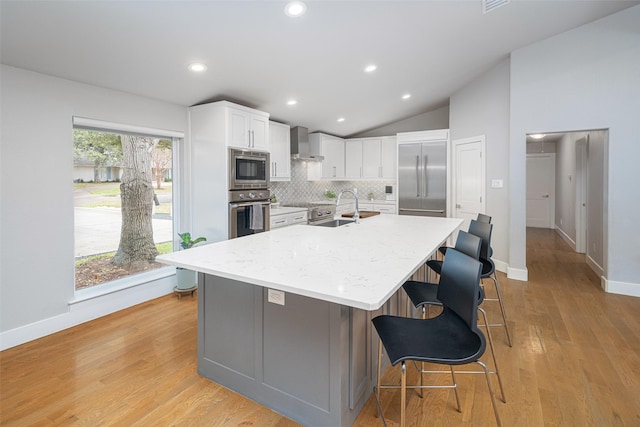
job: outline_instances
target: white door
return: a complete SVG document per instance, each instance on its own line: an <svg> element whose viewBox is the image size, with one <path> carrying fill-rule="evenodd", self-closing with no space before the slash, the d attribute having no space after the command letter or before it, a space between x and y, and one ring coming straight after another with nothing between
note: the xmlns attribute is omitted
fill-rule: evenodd
<svg viewBox="0 0 640 427"><path fill-rule="evenodd" d="M528 154L527 159L526 210L526 223L527 227L547 228L555 228L555 153L547 153L545 154Z"/></svg>
<svg viewBox="0 0 640 427"><path fill-rule="evenodd" d="M485 213L486 198L485 191L485 135L453 141L452 177L453 199L453 209L452 216L466 220L460 229L467 230L471 219L476 219L478 213Z"/></svg>

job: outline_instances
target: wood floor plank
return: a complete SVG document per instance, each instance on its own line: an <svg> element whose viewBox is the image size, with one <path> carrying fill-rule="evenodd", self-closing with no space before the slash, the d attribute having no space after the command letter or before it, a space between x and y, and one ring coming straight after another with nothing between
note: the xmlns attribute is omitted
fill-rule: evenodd
<svg viewBox="0 0 640 427"><path fill-rule="evenodd" d="M0 426L148 426L152 425L201 426L245 426L290 427L298 424L197 374L197 299L166 296L11 349L0 352ZM508 403L497 403L504 426L640 426L640 327L640 298L605 293L600 286L600 278L584 263L584 255L574 253L553 230L527 229L528 282L511 281L502 273L498 274L511 328L513 347L507 345L505 332L500 328L491 328ZM422 399L414 392L408 392L407 421L409 426L489 426L495 424L484 376L461 373L458 378L462 412L457 412L452 390L426 390ZM390 427L399 423L399 393L383 390L381 402ZM382 425L371 397L353 426L365 427ZM487 301L486 308L490 319L500 319L498 304ZM399 370L391 367L385 375L385 381L399 381ZM448 375L438 374L438 378L424 378L429 384L449 380ZM408 370L409 381L417 382L417 374L412 367ZM492 285L487 282L488 293L493 294Z"/></svg>

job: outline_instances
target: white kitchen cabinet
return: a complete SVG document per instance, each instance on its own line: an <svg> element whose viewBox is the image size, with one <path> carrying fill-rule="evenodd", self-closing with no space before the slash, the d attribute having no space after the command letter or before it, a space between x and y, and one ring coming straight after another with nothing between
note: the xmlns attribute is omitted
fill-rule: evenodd
<svg viewBox="0 0 640 427"><path fill-rule="evenodd" d="M231 147L246 149L254 149L267 151L269 147L269 114L256 110L241 106L228 103L227 110L227 128L228 132L227 145Z"/></svg>
<svg viewBox="0 0 640 427"><path fill-rule="evenodd" d="M396 179L397 173L397 144L396 137L387 137L381 139L381 166L380 177L384 179Z"/></svg>
<svg viewBox="0 0 640 427"><path fill-rule="evenodd" d="M346 178L353 179L367 179L371 180L382 179L396 179L397 162L396 137L382 137L375 138L349 139L345 140L345 150Z"/></svg>
<svg viewBox="0 0 640 427"><path fill-rule="evenodd" d="M349 139L345 141L345 176L347 179L356 178L362 178L363 174L363 141L360 139Z"/></svg>
<svg viewBox="0 0 640 427"><path fill-rule="evenodd" d="M370 211L379 212L382 214L395 214L396 212L395 202L393 203L386 203L383 201L377 201L373 200L375 201L371 201L359 203L359 207L360 211Z"/></svg>
<svg viewBox="0 0 640 427"><path fill-rule="evenodd" d="M363 171L362 177L369 179L381 178L380 170L382 161L381 152L381 139L372 139L368 138L363 141L363 153L362 157L363 163L362 167Z"/></svg>
<svg viewBox="0 0 640 427"><path fill-rule="evenodd" d="M291 181L290 128L288 125L269 121L269 138L270 164L270 169L271 181Z"/></svg>
<svg viewBox="0 0 640 427"><path fill-rule="evenodd" d="M302 210L295 212L289 212L287 208L279 208L271 210L270 221L270 229L275 229L296 224L307 224L307 210Z"/></svg>
<svg viewBox="0 0 640 427"><path fill-rule="evenodd" d="M344 140L341 138L321 133L313 133L309 135L310 149L312 153L324 156L321 166L320 176L317 176L317 168L309 168L308 171L310 172L309 179L317 179L340 180L345 178L345 147ZM313 175L310 174L313 169Z"/></svg>

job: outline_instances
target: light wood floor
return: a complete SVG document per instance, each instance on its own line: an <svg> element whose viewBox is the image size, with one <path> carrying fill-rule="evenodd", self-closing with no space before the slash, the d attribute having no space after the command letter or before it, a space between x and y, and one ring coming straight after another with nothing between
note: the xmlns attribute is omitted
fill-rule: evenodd
<svg viewBox="0 0 640 427"><path fill-rule="evenodd" d="M188 297L181 300L167 296L0 353L1 361L0 426L56 425L111 426L295 426L292 421L199 376L196 371L196 300ZM640 426L640 298L606 294L601 290L598 277L585 265L583 256L571 252L567 245L550 230L529 229L527 233L529 282L511 281L499 275L515 342L512 348L507 346L504 333L496 329L494 335L508 403L498 403L504 426ZM495 425L484 379L478 375L459 375L462 414L455 411L453 392L442 390L427 391L423 400L416 393L408 392L408 419L411 426ZM399 420L399 392L382 391L382 399L389 426L396 425ZM356 422L355 426L379 426L374 402L371 398ZM385 380L392 381L398 377L396 368L388 370ZM498 312L489 309L489 315L495 317Z"/></svg>

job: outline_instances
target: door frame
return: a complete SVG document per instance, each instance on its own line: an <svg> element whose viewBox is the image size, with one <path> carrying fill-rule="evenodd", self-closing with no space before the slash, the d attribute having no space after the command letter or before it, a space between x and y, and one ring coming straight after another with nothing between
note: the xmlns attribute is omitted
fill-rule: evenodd
<svg viewBox="0 0 640 427"><path fill-rule="evenodd" d="M451 184L450 196L451 201L450 210L452 217L457 217L457 194L456 190L457 182L457 173L456 166L457 162L456 155L457 146L476 142L480 142L481 156L481 181L483 184L481 187L481 213L486 214L486 136L483 134L476 136L452 140L451 142L452 146L451 151L451 162L450 164L451 176L450 180Z"/></svg>
<svg viewBox="0 0 640 427"><path fill-rule="evenodd" d="M576 244L575 251L578 253L586 253L587 243L587 223L588 190L589 186L588 181L588 153L589 133L575 142L575 172L576 184L575 208Z"/></svg>

